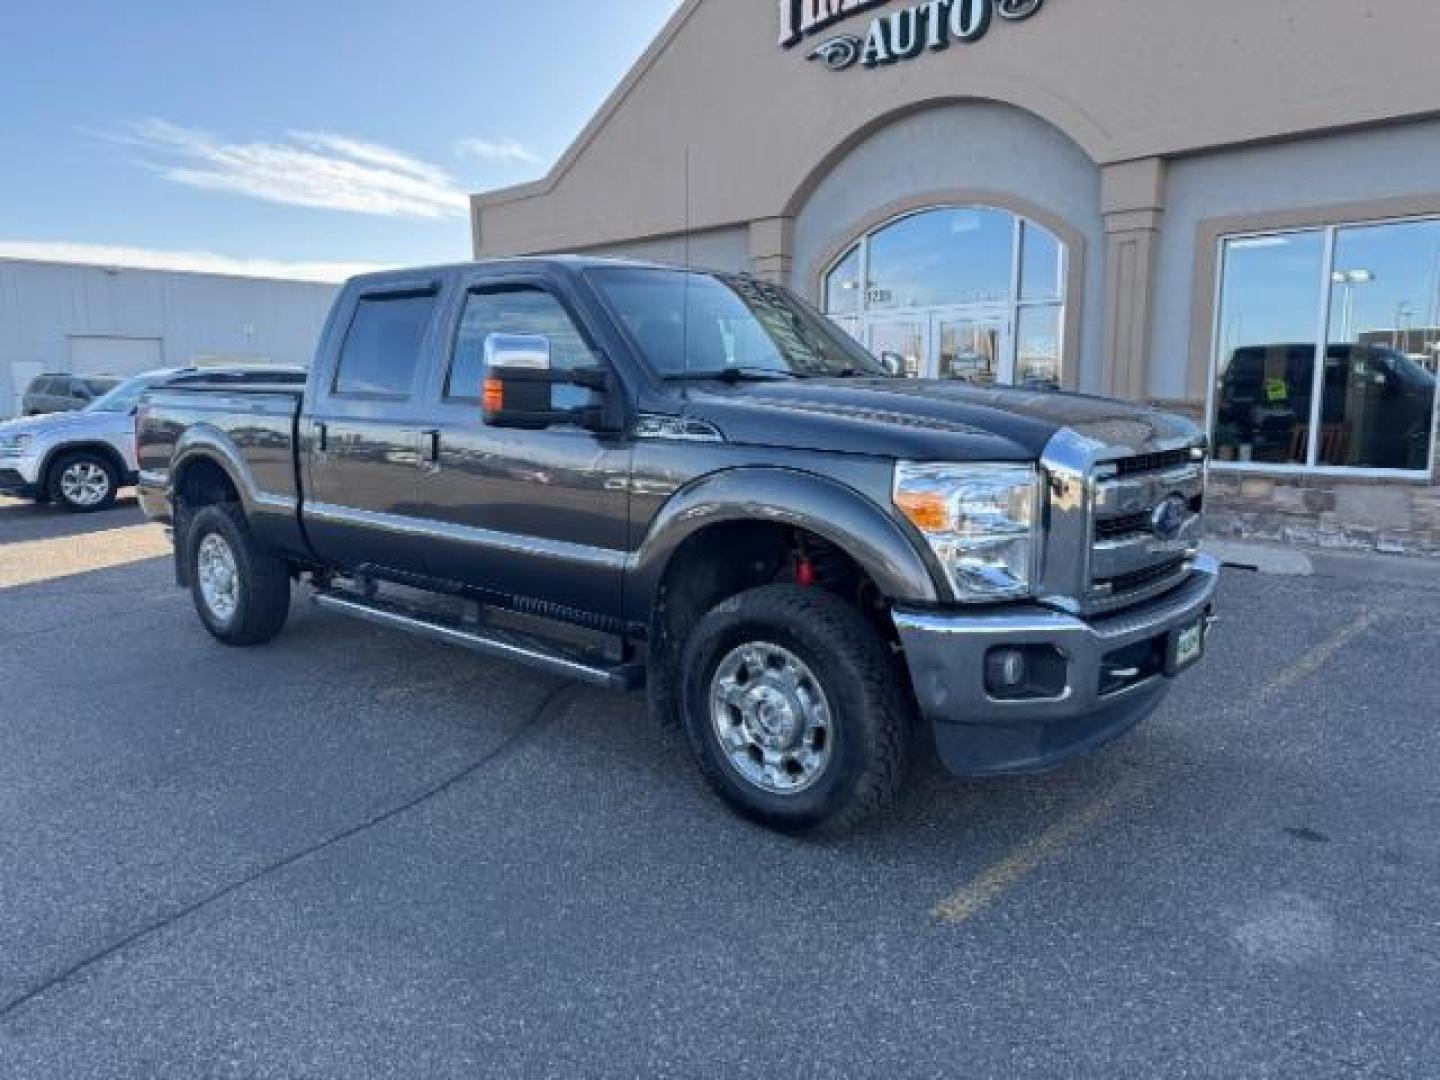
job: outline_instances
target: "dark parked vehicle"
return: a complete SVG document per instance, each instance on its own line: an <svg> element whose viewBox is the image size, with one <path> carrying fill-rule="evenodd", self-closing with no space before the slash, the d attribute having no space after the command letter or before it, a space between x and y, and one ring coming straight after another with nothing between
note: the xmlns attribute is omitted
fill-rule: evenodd
<svg viewBox="0 0 1440 1080"><path fill-rule="evenodd" d="M150 516L173 523L178 573L210 634L231 645L254 645L277 636L287 617L292 581L308 577L319 606L614 688L646 688L656 717L683 723L703 776L738 812L787 831L848 827L898 790L912 749L930 743L953 771L975 775L1044 770L1121 734L1155 709L1175 676L1202 656L1218 570L1198 549L1204 493L1204 437L1189 421L1132 405L1083 396L902 380L788 291L760 280L601 260L553 257L391 273L352 280L337 299L303 393L288 385L189 385L152 391L138 417L141 499Z"/></svg>
<svg viewBox="0 0 1440 1080"><path fill-rule="evenodd" d="M123 380L109 376L77 376L65 374L44 374L33 379L22 396L21 411L24 417L56 412L73 411L85 408L118 385Z"/></svg>

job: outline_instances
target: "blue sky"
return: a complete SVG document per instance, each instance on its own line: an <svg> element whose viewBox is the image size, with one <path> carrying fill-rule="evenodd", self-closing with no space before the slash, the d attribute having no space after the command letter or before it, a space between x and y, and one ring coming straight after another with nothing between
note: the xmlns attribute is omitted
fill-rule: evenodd
<svg viewBox="0 0 1440 1080"><path fill-rule="evenodd" d="M678 0L408 0L191 0L66 0L10 7L0 45L0 255L44 256L337 277L357 265L391 265L463 259L470 254L465 194L537 178L557 159L678 5Z"/></svg>

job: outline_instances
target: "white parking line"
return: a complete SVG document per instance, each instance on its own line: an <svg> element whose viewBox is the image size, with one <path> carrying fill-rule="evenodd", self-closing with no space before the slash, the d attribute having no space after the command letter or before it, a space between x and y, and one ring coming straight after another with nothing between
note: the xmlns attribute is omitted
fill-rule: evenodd
<svg viewBox="0 0 1440 1080"><path fill-rule="evenodd" d="M0 544L0 589L12 588L130 564L168 555L172 547L159 525L145 524L80 535Z"/></svg>

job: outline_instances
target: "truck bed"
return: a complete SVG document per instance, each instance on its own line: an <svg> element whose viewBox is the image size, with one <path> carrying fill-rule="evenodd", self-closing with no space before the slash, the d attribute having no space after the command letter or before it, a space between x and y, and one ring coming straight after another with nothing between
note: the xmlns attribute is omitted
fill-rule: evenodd
<svg viewBox="0 0 1440 1080"><path fill-rule="evenodd" d="M302 488L299 466L299 422L304 384L291 373L248 372L206 377L202 375L152 391L143 399L136 425L141 500L148 515L169 522L173 517L168 497L173 472L184 469L190 454L201 449L224 463L233 486L240 494L252 527L263 542L295 555L308 554L299 519Z"/></svg>

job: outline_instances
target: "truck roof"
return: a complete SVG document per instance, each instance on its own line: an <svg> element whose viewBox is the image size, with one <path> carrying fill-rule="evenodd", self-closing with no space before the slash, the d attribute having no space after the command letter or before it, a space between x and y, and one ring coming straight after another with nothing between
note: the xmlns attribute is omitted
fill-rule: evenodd
<svg viewBox="0 0 1440 1080"><path fill-rule="evenodd" d="M499 257L444 264L399 268L363 274L350 279L350 284L379 284L398 279L411 280L418 276L431 275L448 275L485 266L554 266L577 272L591 267L616 266L645 269L686 270L682 265L615 256L568 254ZM702 267L690 267L689 269L706 272Z"/></svg>

